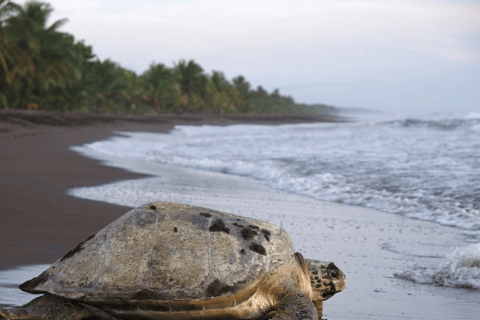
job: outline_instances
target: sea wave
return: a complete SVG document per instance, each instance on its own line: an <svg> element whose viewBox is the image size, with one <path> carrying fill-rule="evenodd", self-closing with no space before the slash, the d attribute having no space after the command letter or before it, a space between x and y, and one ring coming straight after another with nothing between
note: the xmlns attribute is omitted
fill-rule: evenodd
<svg viewBox="0 0 480 320"><path fill-rule="evenodd" d="M437 118L429 119L411 118L389 121L382 123L384 125L390 125L399 127L412 128L424 128L440 130L448 131L452 130L461 129L471 130L476 132L477 128L480 124L480 113L473 113L462 117L448 118Z"/></svg>
<svg viewBox="0 0 480 320"><path fill-rule="evenodd" d="M480 231L480 147L478 136L471 128L480 127L480 120L470 116L469 119L452 118L398 119L388 122L367 122L332 124L311 124L268 126L257 125L209 126L177 126L167 138L158 134L138 133L123 133L121 137L89 144L87 148L116 157L146 161L252 177L275 188L313 197L317 199L368 207L417 219L427 220L476 232Z"/></svg>
<svg viewBox="0 0 480 320"><path fill-rule="evenodd" d="M446 255L447 261L436 267L417 267L393 274L397 277L423 284L430 284L440 286L480 289L480 244L474 244L469 246L457 248L452 252Z"/></svg>

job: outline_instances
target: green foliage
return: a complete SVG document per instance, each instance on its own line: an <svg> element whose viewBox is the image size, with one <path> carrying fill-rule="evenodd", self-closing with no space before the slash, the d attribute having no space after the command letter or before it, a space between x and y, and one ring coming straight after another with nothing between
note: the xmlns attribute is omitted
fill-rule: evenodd
<svg viewBox="0 0 480 320"><path fill-rule="evenodd" d="M69 110L126 113L176 112L247 113L296 113L313 112L321 110L297 105L292 98L283 96L276 90L270 94L260 86L255 91L241 74L229 81L222 72L214 70L210 75L206 74L201 66L193 60L188 61L181 59L170 68L160 63L152 63L146 71L139 76L133 71L122 68L119 64L108 59L101 61L94 54L91 46L86 45L83 41L76 41L72 35L57 30L68 21L64 18L47 26L47 21L53 10L47 2L29 1L20 6L8 0L0 0L0 108L36 108L49 110Z"/></svg>
<svg viewBox="0 0 480 320"><path fill-rule="evenodd" d="M179 75L174 72L174 70L167 68L165 65L152 63L149 69L141 75L141 83L143 90L138 91L143 93L141 102L148 103L155 112L158 112L162 110L174 112L179 111L184 108L181 102L181 97L182 93L178 81Z"/></svg>

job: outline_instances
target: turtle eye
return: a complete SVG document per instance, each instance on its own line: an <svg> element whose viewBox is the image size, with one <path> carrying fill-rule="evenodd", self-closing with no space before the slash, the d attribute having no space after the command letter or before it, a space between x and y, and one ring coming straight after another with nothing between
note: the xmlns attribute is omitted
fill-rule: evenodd
<svg viewBox="0 0 480 320"><path fill-rule="evenodd" d="M330 275L334 278L336 278L338 276L338 272L336 270L332 269L331 271L330 269Z"/></svg>
<svg viewBox="0 0 480 320"><path fill-rule="evenodd" d="M332 263L330 263L329 268L328 270L331 277L333 278L337 278L339 275L339 271L337 267Z"/></svg>

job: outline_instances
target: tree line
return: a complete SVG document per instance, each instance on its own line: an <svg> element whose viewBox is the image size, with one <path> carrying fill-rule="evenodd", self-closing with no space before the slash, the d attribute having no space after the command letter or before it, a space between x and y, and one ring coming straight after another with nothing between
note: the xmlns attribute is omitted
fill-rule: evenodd
<svg viewBox="0 0 480 320"><path fill-rule="evenodd" d="M77 42L73 35L58 30L68 19L61 19L47 26L47 21L53 10L49 3L34 1L28 1L22 6L8 0L0 0L0 109L28 109L92 111L128 113L169 112L185 113L190 112L235 113L300 113L311 112L312 108L297 104L291 97L283 96L276 89L270 94L260 86L253 90L250 84L241 74L229 81L221 71L216 71L206 74L201 66L193 60L186 61L182 59L168 67L161 63L152 63L146 71L138 76L134 71L126 69L110 59L99 60L93 52L92 46L87 45L83 40ZM320 106L315 109L321 112L329 108Z"/></svg>

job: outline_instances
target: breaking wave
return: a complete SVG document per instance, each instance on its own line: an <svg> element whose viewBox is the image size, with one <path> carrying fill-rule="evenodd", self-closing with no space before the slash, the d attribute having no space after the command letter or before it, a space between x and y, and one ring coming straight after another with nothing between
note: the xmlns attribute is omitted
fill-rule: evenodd
<svg viewBox="0 0 480 320"><path fill-rule="evenodd" d="M463 288L480 289L480 244L474 244L469 246L458 248L446 256L447 261L436 267L431 268L419 267L413 269L395 273L395 276L408 280L423 284L430 284L439 286L458 287Z"/></svg>

